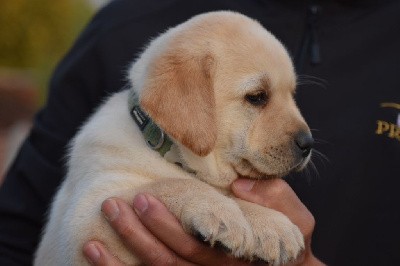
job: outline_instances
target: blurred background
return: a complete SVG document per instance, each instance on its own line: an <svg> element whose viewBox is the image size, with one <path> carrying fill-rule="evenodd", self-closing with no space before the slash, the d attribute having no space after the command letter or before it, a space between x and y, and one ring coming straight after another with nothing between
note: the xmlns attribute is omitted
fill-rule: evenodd
<svg viewBox="0 0 400 266"><path fill-rule="evenodd" d="M110 0L0 0L0 184L4 176L5 172L30 128L32 119L35 113L46 101L47 87L53 69L69 48L95 12Z"/></svg>

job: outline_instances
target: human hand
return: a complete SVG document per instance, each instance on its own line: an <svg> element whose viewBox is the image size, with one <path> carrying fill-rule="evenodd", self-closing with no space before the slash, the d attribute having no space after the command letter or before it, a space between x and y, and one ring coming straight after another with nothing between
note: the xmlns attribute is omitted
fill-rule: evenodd
<svg viewBox="0 0 400 266"><path fill-rule="evenodd" d="M301 201L289 185L282 179L259 180L239 179L233 183L232 188L233 193L239 198L251 202L276 210L286 215L294 224L298 226L304 237L305 243L305 249L303 253L292 265L303 265L312 266L325 265L314 256L311 249L311 239L315 224L315 219L311 213Z"/></svg>
<svg viewBox="0 0 400 266"><path fill-rule="evenodd" d="M147 194L139 194L134 199L133 203L134 209L121 199L113 198L106 200L102 205L102 210L110 224L119 235L126 246L129 249L146 265L250 265L250 263L236 259L220 250L212 248L198 240L184 231L179 222L172 213L170 213L162 203L152 196ZM84 245L83 250L84 254L92 265L124 265L118 258L114 256L107 250L103 244L97 241L90 241Z"/></svg>
<svg viewBox="0 0 400 266"><path fill-rule="evenodd" d="M213 249L198 241L192 236L185 233L177 220L166 208L163 204L150 195L137 195L134 200L135 211L126 203L119 199L109 199L104 202L102 208L111 225L128 247L142 260L144 264L157 265L247 265L250 264L236 259L218 250ZM315 222L313 217L306 207L304 206L290 187L285 181L279 179L254 182L250 180L240 179L233 184L232 190L237 197L277 210L283 213L294 223L299 227L305 238L306 249L302 257L294 265L324 265L312 255L310 246L312 234ZM100 242L90 241L84 247L84 253L93 265L124 265L117 258L112 255Z"/></svg>

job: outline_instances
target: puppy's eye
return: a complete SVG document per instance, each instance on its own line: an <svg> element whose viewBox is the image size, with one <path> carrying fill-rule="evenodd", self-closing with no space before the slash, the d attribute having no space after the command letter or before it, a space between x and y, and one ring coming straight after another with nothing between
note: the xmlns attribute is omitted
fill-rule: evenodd
<svg viewBox="0 0 400 266"><path fill-rule="evenodd" d="M261 91L254 94L247 94L245 97L246 101L255 106L259 107L264 106L267 102L268 99L267 94L265 91Z"/></svg>

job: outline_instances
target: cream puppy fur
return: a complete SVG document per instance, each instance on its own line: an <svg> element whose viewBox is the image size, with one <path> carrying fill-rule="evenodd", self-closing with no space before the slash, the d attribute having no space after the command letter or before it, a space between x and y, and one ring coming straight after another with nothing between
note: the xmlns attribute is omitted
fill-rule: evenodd
<svg viewBox="0 0 400 266"><path fill-rule="evenodd" d="M140 263L123 245L101 214L100 209L102 202L109 197L120 197L130 203L135 194L141 192L150 193L162 201L177 217L186 231L200 234L212 244L219 242L228 248L236 256L251 260L260 258L276 266L295 259L304 247L303 237L298 228L285 216L279 212L237 199L229 191L230 184L239 177L255 178L260 179L286 175L291 170L302 168L310 158L310 145L304 145L304 140L312 140L310 132L293 99L296 82L296 78L291 60L281 43L257 22L241 14L221 11L199 15L182 24L170 29L152 41L128 71L131 89L117 93L106 101L82 128L72 142L69 154L68 173L54 200L47 225L35 259L35 265L87 265L82 253L82 246L87 240L96 239L102 241L112 253L128 264ZM128 101L133 96L138 97L141 107L152 119L174 141L171 150L163 157L147 145L142 133L131 117ZM182 163L183 167L176 165L174 161Z"/></svg>

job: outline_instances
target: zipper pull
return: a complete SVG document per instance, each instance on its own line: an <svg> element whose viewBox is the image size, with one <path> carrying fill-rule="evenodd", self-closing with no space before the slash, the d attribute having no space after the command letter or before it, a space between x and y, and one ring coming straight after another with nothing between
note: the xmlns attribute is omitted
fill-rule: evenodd
<svg viewBox="0 0 400 266"><path fill-rule="evenodd" d="M302 73L304 65L308 60L311 65L316 65L321 63L320 47L318 39L318 25L320 17L321 9L319 5L314 4L307 7L304 32L303 34L299 48L296 54L295 61L295 66L298 73Z"/></svg>
<svg viewBox="0 0 400 266"><path fill-rule="evenodd" d="M308 10L308 12L307 16L308 20L307 22L310 33L309 51L310 57L310 61L312 65L316 65L320 63L321 63L320 47L318 39L318 25L321 11L321 7L318 5L311 5Z"/></svg>

